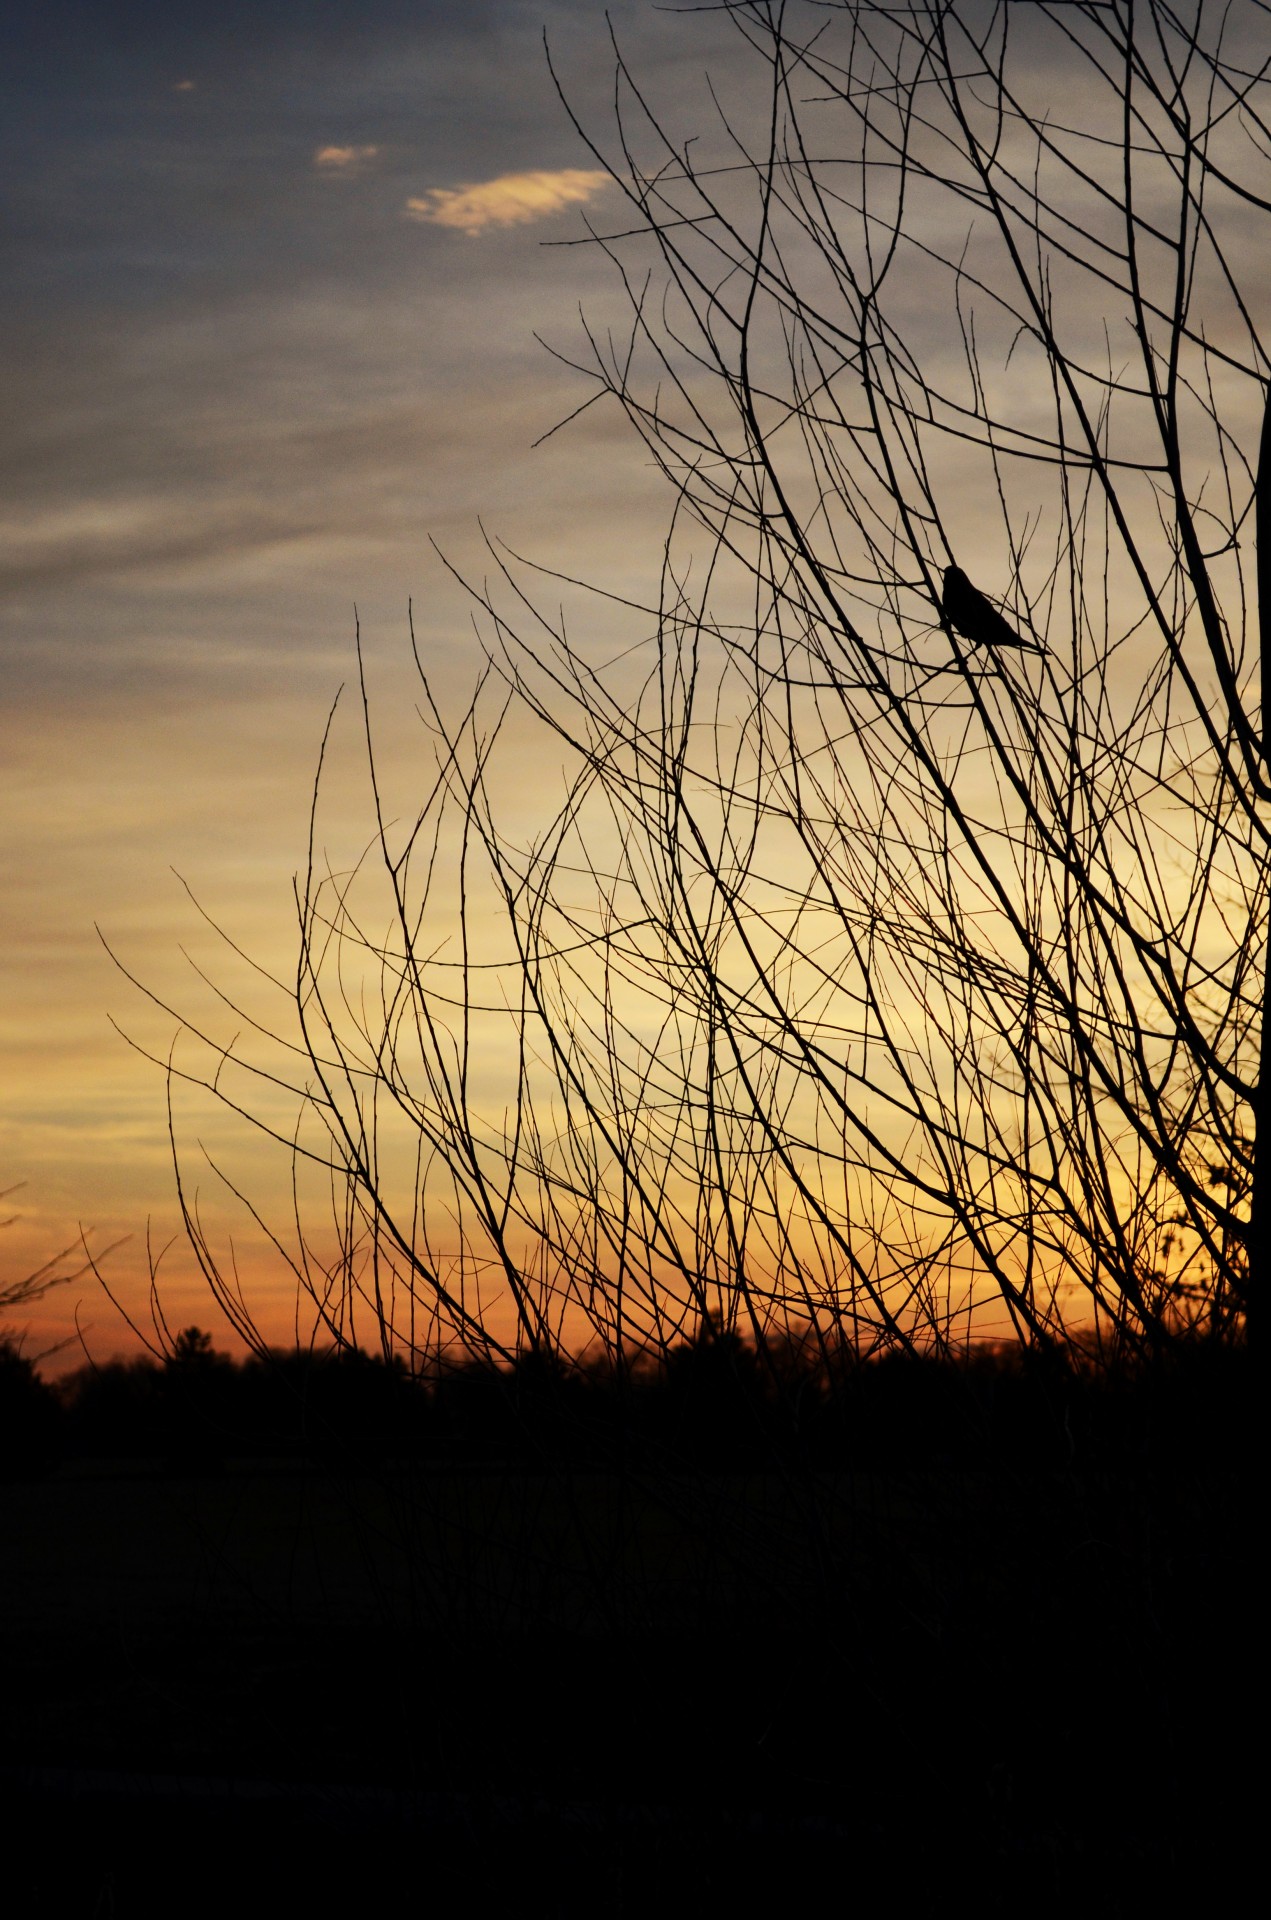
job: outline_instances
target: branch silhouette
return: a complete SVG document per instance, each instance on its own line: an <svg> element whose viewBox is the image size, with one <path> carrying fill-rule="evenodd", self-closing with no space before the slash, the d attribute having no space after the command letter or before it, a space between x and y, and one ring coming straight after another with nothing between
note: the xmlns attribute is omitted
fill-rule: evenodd
<svg viewBox="0 0 1271 1920"><path fill-rule="evenodd" d="M699 144L668 122L615 47L616 91L598 131L572 120L627 202L623 219L587 235L630 308L625 331L605 320L566 358L621 414L668 484L668 530L645 589L608 592L488 544L488 571L465 568L486 660L471 700L448 711L416 657L427 776L398 808L386 797L401 776L378 748L366 677L357 724L374 800L363 858L341 871L322 855L320 766L307 870L295 890L299 955L294 986L275 979L277 1027L252 1014L232 1041L233 993L185 1030L182 1075L295 1159L294 1222L270 1237L333 1340L366 1325L385 1352L604 1353L620 1374L687 1341L766 1340L774 1328L852 1354L959 1349L990 1327L1030 1348L1116 1358L1193 1337L1244 1340L1263 1260L1250 1252L1250 1191L1271 1192L1258 1132L1271 844L1257 734L1256 454L1265 410L1260 99L1236 51L1259 23L1243 3L1226 39L1207 9L1033 9L1029 36L985 33L981 8L720 9L761 83ZM186 1225L228 1313L247 1311L191 1198ZM506 812L496 798L503 752L550 771ZM999 564L1028 620L1022 634L970 577ZM985 673L986 656L1034 655L1029 674ZM1074 110L1062 126L1040 105L1060 88ZM1253 103L1214 121L1214 98Z"/></svg>

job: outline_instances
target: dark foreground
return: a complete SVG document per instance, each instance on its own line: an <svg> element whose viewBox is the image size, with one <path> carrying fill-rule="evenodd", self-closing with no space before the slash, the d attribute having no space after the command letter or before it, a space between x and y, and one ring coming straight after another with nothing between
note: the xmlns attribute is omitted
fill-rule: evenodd
<svg viewBox="0 0 1271 1920"><path fill-rule="evenodd" d="M1248 1460L1092 1464L728 1473L382 1461L375 1472L239 1459L185 1474L152 1462L70 1462L44 1480L2 1485L8 1912L221 1914L271 1893L293 1911L635 1913L681 1910L1059 1914L1233 1911L1257 1815L1259 1619L1251 1595L1262 1498Z"/></svg>

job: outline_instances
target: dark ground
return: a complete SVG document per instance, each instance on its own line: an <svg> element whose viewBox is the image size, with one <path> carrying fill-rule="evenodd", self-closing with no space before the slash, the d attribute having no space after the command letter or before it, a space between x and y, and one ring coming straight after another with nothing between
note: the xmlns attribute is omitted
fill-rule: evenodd
<svg viewBox="0 0 1271 1920"><path fill-rule="evenodd" d="M1110 1914L1241 1911L1240 1876L1260 1826L1261 1620L1253 1599L1262 1483L1249 1460L1172 1458L1061 1466L650 1473L407 1463L359 1473L248 1459L183 1474L150 1461L77 1461L41 1479L0 1484L0 1622L7 1662L4 1810L14 1914L220 1914L271 1889L292 1911L711 1912Z"/></svg>

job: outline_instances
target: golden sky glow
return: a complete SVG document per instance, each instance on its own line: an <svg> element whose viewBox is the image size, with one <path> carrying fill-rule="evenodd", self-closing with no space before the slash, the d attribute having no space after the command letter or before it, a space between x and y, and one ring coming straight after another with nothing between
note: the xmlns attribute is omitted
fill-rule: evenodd
<svg viewBox="0 0 1271 1920"><path fill-rule="evenodd" d="M163 1247L168 1322L210 1319L206 1293L178 1233L162 1061L188 1058L181 1021L206 1021L228 1045L237 1022L271 1024L296 970L294 875L304 862L317 746L360 630L394 817L410 818L429 762L409 646L408 606L430 687L441 705L461 706L485 660L461 576L479 586L507 549L647 607L656 603L672 493L614 405L578 411L593 391L567 364L586 355L580 307L597 342L620 340L630 308L599 251L578 245L588 223L629 225L619 188L569 122L543 55L543 22L568 97L603 120L613 98L613 53L604 16L581 0L525 8L376 0L317 25L302 0L271 0L230 25L212 0L174 11L143 35L74 8L75 38L55 1L30 21L2 78L11 142L0 364L9 424L0 461L0 592L5 668L0 728L5 926L0 956L0 1182L13 1220L0 1237L0 1286L88 1232L92 1247L123 1240L106 1273L128 1311L145 1320L151 1256ZM735 150L711 89L767 126L740 34L709 9L678 15L634 0L611 11L622 49L672 125L701 135L697 158L728 186ZM229 1232L215 1168L265 1184L252 1196L266 1214L288 1205L287 1169L178 1083L174 1117L200 1203ZM365 850L370 817L357 702L345 696L333 735L318 857L343 872ZM975 544L996 495L985 474L963 481L955 445L941 457L958 557L989 593L1005 584L1008 558ZM512 728L499 776L505 821L536 830L562 794L562 767ZM28 1316L33 1350L73 1335L76 1309L95 1354L128 1345L127 1330L89 1283L57 1292ZM295 1292L260 1232L238 1214L234 1255L263 1330L287 1338ZM571 632L600 660L649 638L647 616L584 595L569 601ZM1020 420L1051 405L1048 387L1006 337L997 371ZM923 342L950 394L966 388L960 338ZM894 267L924 328L923 261Z"/></svg>
<svg viewBox="0 0 1271 1920"><path fill-rule="evenodd" d="M128 968L178 1011L203 991L185 956L213 968L222 958L175 874L247 949L284 974L295 961L291 878L304 854L310 780L326 710L353 667L354 607L387 709L409 702L407 604L440 691L460 696L479 660L468 601L428 543L480 575L484 524L522 550L629 585L656 562L667 499L612 415L533 445L586 395L532 336L573 346L580 295L604 305L606 280L588 260L544 251L604 183L559 106L543 56L542 25L581 91L602 98L611 57L603 23L588 6L411 7L371 0L351 27L280 0L231 18L212 4L177 10L133 36L105 10L62 32L57 1L24 23L0 77L15 157L5 179L11 245L0 317L0 365L9 422L0 478L0 590L5 668L0 730L4 935L0 956L0 1189L15 1188L0 1210L0 1280L22 1276L87 1229L93 1247L129 1237L108 1265L122 1300L145 1317L147 1236L166 1246L177 1230L162 1073L128 1048L111 1021L165 1058L178 1022L148 1006L113 966L96 929ZM32 1351L74 1334L76 1307L95 1354L131 1343L96 1286L86 1281L23 1313ZM641 4L613 16L655 75L673 72L665 22ZM179 1241L166 1263L177 1320L208 1318L206 1296ZM286 1338L290 1300L248 1229L238 1251L263 1273L264 1320ZM348 771L349 835L362 836L364 790ZM187 1144L216 1145L204 1113Z"/></svg>

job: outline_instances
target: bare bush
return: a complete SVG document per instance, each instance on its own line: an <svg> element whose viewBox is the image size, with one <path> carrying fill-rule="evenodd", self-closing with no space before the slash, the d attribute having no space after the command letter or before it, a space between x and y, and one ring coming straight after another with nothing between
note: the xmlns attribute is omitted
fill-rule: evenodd
<svg viewBox="0 0 1271 1920"><path fill-rule="evenodd" d="M642 606L597 592L600 638L587 635L587 593L495 550L494 581L477 587L488 665L468 710L444 713L419 666L431 775L406 827L394 823L362 678L365 747L376 799L369 856L354 873L324 869L317 825L298 897L299 950L282 1066L227 1053L209 1028L206 1085L285 1139L252 1098L291 1089L299 1194L315 1169L334 1203L321 1230L302 1206L277 1248L338 1338L368 1314L384 1346L423 1354L602 1348L619 1371L682 1341L789 1334L831 1350L954 1346L1003 1319L1025 1344L1137 1351L1184 1331L1239 1336L1261 1280L1271 1158L1262 1150L1268 782L1258 620L1271 601L1271 460L1265 416L1266 92L1259 5L778 5L757 1L720 10L753 55L752 77L697 145L665 122L615 48L615 116L587 141L626 195L618 229L592 232L627 299L626 334L595 328L576 360L598 399L620 405L675 498L657 589ZM500 807L499 749L530 734L535 765L563 771L532 838ZM187 1202L187 1225L209 1281L249 1338L252 1317Z"/></svg>

